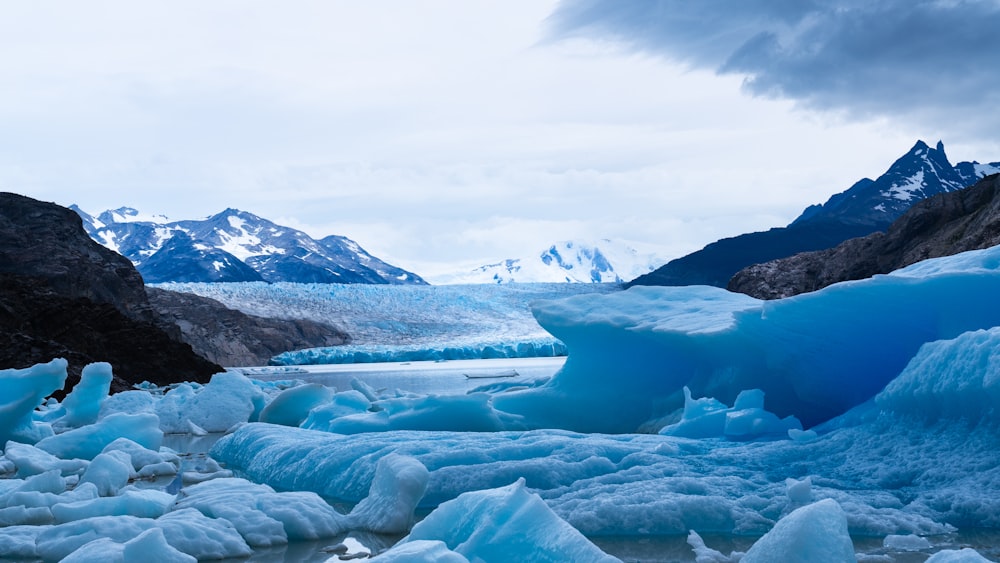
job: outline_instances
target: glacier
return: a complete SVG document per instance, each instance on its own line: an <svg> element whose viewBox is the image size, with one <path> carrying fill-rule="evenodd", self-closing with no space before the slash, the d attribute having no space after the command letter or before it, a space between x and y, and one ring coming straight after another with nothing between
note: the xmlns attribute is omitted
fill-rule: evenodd
<svg viewBox="0 0 1000 563"><path fill-rule="evenodd" d="M1000 546L978 546L982 555L955 541L956 532L1000 528L1000 307L992 297L1000 286L1000 247L920 263L886 276L832 286L813 294L767 303L712 288L637 288L538 302L533 306L539 322L569 347L564 368L545 383L480 388L469 394L429 395L355 384L348 390L290 380L263 382L229 371L202 385L147 386L107 397L103 365L88 369L90 381L68 405L43 398L65 381L65 361L0 372L0 385L18 392L0 395L0 415L9 422L0 468L0 558L121 560L145 546L169 559L244 557L263 547L319 537L339 542L346 530L382 530L406 537L379 556L385 560L545 560L552 553L575 553L583 561L614 561L590 541L602 537L687 537L693 558L704 561L888 561L915 551L936 561L996 559ZM207 429L224 433L204 458L191 459L163 446L164 432L202 433ZM744 554L714 550L718 536L758 538ZM875 547L860 548L859 538L876 538ZM140 477L161 475L159 486Z"/></svg>
<svg viewBox="0 0 1000 563"><path fill-rule="evenodd" d="M281 356L274 363L289 365L293 362L312 363L319 361L334 363L356 358L366 361L408 361L423 357L436 359L454 354L467 358L490 356L492 350L499 354L522 353L544 356L550 343L556 346L554 338L534 319L530 305L535 300L555 299L582 294L602 294L620 291L620 284L571 284L543 283L491 285L401 286L358 284L244 283L167 283L150 285L168 290L191 293L214 299L245 313L265 317L306 319L338 326L350 335L354 349L317 349L293 352Z"/></svg>

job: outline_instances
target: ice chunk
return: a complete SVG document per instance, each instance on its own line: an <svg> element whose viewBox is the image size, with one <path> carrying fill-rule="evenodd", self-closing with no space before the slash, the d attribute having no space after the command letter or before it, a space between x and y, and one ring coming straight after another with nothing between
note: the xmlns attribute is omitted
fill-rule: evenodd
<svg viewBox="0 0 1000 563"><path fill-rule="evenodd" d="M248 556L252 554L252 550L233 525L226 520L210 518L193 509L176 509L156 519L154 524L162 530L167 541L171 546L200 560L209 559L221 559Z"/></svg>
<svg viewBox="0 0 1000 563"><path fill-rule="evenodd" d="M214 374L209 383L197 391L190 385L180 385L166 393L156 406L155 411L160 419L160 426L163 431L169 433L189 433L189 421L209 432L225 432L239 423L256 420L266 403L266 395L246 377L234 371L228 371Z"/></svg>
<svg viewBox="0 0 1000 563"><path fill-rule="evenodd" d="M941 418L970 419L976 421L985 418L995 421L1000 420L1000 327L963 333L954 339L928 343L922 346L900 375L888 384L883 392L875 399L880 408L931 421Z"/></svg>
<svg viewBox="0 0 1000 563"><path fill-rule="evenodd" d="M470 563L466 557L449 549L444 542L437 540L414 540L399 544L371 559L380 563Z"/></svg>
<svg viewBox="0 0 1000 563"><path fill-rule="evenodd" d="M345 530L344 517L314 493L300 492L277 493L272 488L236 478L218 478L184 488L175 504L176 509L193 508L212 518L224 518L233 524L249 545L256 546L282 545L290 540L309 540L334 536Z"/></svg>
<svg viewBox="0 0 1000 563"><path fill-rule="evenodd" d="M163 434L159 427L159 420L154 414L144 413L132 415L121 413L117 413L100 420L96 423L43 439L37 443L37 447L63 459L75 458L92 459L111 443L120 438L127 438L147 448L158 450L162 442Z"/></svg>
<svg viewBox="0 0 1000 563"><path fill-rule="evenodd" d="M158 528L154 528L144 531L137 537L122 544L105 538L99 539L86 544L61 561L68 563L124 563L136 561L154 561L158 563L195 563L197 559L179 551L167 543L162 530Z"/></svg>
<svg viewBox="0 0 1000 563"><path fill-rule="evenodd" d="M859 281L836 284L819 291L779 300L764 302L712 287L634 287L622 292L603 295L581 295L557 301L537 302L532 307L540 324L568 345L570 354L563 368L544 386L495 396L493 404L497 410L522 416L529 427L554 427L593 432L632 432L648 420L680 406L680 389L687 384L695 394L713 396L729 404L742 389L759 389L767 393L770 411L781 417L794 415L808 427L830 419L872 398L904 368L924 342L954 338L966 331L1000 326L1000 300L988 299L1000 282L1000 246L929 261L936 263Z"/></svg>
<svg viewBox="0 0 1000 563"><path fill-rule="evenodd" d="M724 437L731 440L748 440L763 437L786 437L791 429L801 431L801 425L796 418L791 416L781 419L764 409L764 393L758 389L742 391L737 397L733 407L729 408L719 401L713 398L692 399L690 390L686 385L683 389L685 397L685 405L681 421L661 429L660 434L692 438Z"/></svg>
<svg viewBox="0 0 1000 563"><path fill-rule="evenodd" d="M100 516L123 516L127 515L143 518L157 518L163 515L174 501L174 495L155 490L127 490L118 496L110 497L102 497L86 500L62 503L53 505L51 512L56 523L62 523Z"/></svg>
<svg viewBox="0 0 1000 563"><path fill-rule="evenodd" d="M846 562L856 562L853 545L848 532L847 517L838 503L831 499L825 499L798 509L778 521L774 528L754 543L742 559L742 563L772 563L778 561L785 563Z"/></svg>
<svg viewBox="0 0 1000 563"><path fill-rule="evenodd" d="M99 418L104 418L112 414L120 412L131 414L137 414L143 412L153 412L154 408L158 401L149 391L143 390L132 390L117 393L108 397L102 404L99 413Z"/></svg>
<svg viewBox="0 0 1000 563"><path fill-rule="evenodd" d="M311 429L329 431L333 421L340 417L367 412L373 403L362 393L356 390L350 390L334 394L330 403L313 408L309 413L305 421L301 423L301 427Z"/></svg>
<svg viewBox="0 0 1000 563"><path fill-rule="evenodd" d="M451 549L471 560L493 561L536 560L587 562L604 562L619 561L600 550L578 531L552 512L539 496L526 490L524 480L520 479L512 485L496 489L464 493L453 500L442 504L416 525L403 542L418 540L441 540Z"/></svg>
<svg viewBox="0 0 1000 563"><path fill-rule="evenodd" d="M728 556L716 550L707 547L701 536L691 529L687 538L687 542L691 547L694 552L696 559L696 563L736 563L745 555L741 552L735 552Z"/></svg>
<svg viewBox="0 0 1000 563"><path fill-rule="evenodd" d="M889 535L884 538L883 543L885 548L897 551L919 551L931 548L931 544L927 539L920 536L912 535Z"/></svg>
<svg viewBox="0 0 1000 563"><path fill-rule="evenodd" d="M38 534L36 541L38 556L47 561L59 561L86 544L104 538L119 543L123 543L152 528L154 524L153 519L138 518L130 516L101 516L57 525L45 529Z"/></svg>
<svg viewBox="0 0 1000 563"><path fill-rule="evenodd" d="M49 427L35 423L32 418L33 411L42 404L45 397L64 386L67 375L66 371L67 361L60 358L24 369L8 369L0 370L0 445L10 440L27 441L35 442L52 432Z"/></svg>
<svg viewBox="0 0 1000 563"><path fill-rule="evenodd" d="M91 483L96 486L100 496L115 496L127 484L133 473L133 469L131 459L127 452L111 451L98 454L91 462L80 478L80 483Z"/></svg>
<svg viewBox="0 0 1000 563"><path fill-rule="evenodd" d="M386 534L404 533L410 529L414 520L414 512L425 492L429 478L429 473L425 466L413 458L394 454L390 454L379 459L368 497L361 501L350 513L351 528L359 528Z"/></svg>
<svg viewBox="0 0 1000 563"><path fill-rule="evenodd" d="M62 475L78 474L83 472L88 465L88 461L77 459L60 459L45 451L34 446L8 441L4 455L16 466L16 476L22 478L57 469Z"/></svg>
<svg viewBox="0 0 1000 563"><path fill-rule="evenodd" d="M181 462L177 454L167 451L162 452L154 451L126 438L120 438L115 440L103 449L101 453L107 453L113 451L119 451L127 454L133 469L141 474L150 475L164 475L175 474L179 470ZM144 468L151 468L144 471Z"/></svg>
<svg viewBox="0 0 1000 563"><path fill-rule="evenodd" d="M299 426L309 415L311 410L320 405L328 402L333 398L335 391L326 386L314 383L300 385L284 390L267 404L260 413L260 422L278 424L288 426Z"/></svg>
<svg viewBox="0 0 1000 563"><path fill-rule="evenodd" d="M87 364L82 370L81 379L62 403L60 408L52 412L63 416L53 421L53 425L57 430L67 428L75 428L96 422L103 403L108 396L113 375L111 365L104 362Z"/></svg>
<svg viewBox="0 0 1000 563"><path fill-rule="evenodd" d="M329 424L327 430L336 433L351 434L363 432L398 430L447 430L477 432L487 432L520 427L516 417L498 412L491 406L492 396L486 393L472 393L465 395L433 395L395 398L376 401L375 406L381 409L377 412L344 416L333 420Z"/></svg>
<svg viewBox="0 0 1000 563"><path fill-rule="evenodd" d="M960 550L943 550L936 553L926 560L925 563L990 563L990 560L984 557L975 550L971 548L964 548Z"/></svg>

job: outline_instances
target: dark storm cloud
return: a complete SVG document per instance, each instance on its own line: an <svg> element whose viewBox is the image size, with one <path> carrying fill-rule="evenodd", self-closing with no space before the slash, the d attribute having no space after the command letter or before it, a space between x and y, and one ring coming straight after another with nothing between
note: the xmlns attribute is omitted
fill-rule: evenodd
<svg viewBox="0 0 1000 563"><path fill-rule="evenodd" d="M846 0L819 2L792 0L563 0L549 19L555 38L582 37L608 39L694 67L746 76L745 89L756 95L790 98L812 108L843 110L855 116L886 115L909 117L994 134L1000 122L1000 2L994 0Z"/></svg>

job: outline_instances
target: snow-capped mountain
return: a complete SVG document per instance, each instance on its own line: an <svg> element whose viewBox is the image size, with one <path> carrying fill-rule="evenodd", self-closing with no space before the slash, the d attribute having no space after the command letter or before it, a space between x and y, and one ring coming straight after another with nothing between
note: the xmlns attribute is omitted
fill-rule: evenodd
<svg viewBox="0 0 1000 563"><path fill-rule="evenodd" d="M981 164L977 162L962 162L954 166L949 161L940 142L933 148L919 140L908 152L894 162L885 173L874 180L863 178L848 189L829 198L824 204L810 206L788 226L721 239L698 251L671 261L652 272L633 280L629 285L709 285L725 287L734 274L750 265L787 257L802 252L821 250L834 247L846 240L884 230L917 202L934 195L965 188L984 176L1000 172L1000 162Z"/></svg>
<svg viewBox="0 0 1000 563"><path fill-rule="evenodd" d="M833 196L825 203L808 207L792 224L813 220L826 220L833 219L848 223L876 225L883 228L903 214L916 202L941 193L950 192L967 187L986 175L1000 172L1000 162L981 164L977 162L962 162L953 167L946 156L943 143L939 141L934 149L922 141L918 141L911 150L895 161L886 172L875 180L864 178L849 189Z"/></svg>
<svg viewBox="0 0 1000 563"><path fill-rule="evenodd" d="M604 239L593 243L584 243L576 241L565 241L554 244L537 254L528 257L507 259L494 263L481 266L472 270L439 276L432 280L436 284L532 283L619 283L650 271L662 262L655 254L641 252L624 243Z"/></svg>
<svg viewBox="0 0 1000 563"><path fill-rule="evenodd" d="M419 276L384 262L368 253L355 242L345 237L331 235L317 241L301 231L279 225L250 213L230 208L203 220L171 221L162 216L148 216L126 207L103 212L95 218L74 205L72 209L81 216L85 228L92 238L129 258L148 282L185 281L192 282L243 281L398 284L426 284Z"/></svg>

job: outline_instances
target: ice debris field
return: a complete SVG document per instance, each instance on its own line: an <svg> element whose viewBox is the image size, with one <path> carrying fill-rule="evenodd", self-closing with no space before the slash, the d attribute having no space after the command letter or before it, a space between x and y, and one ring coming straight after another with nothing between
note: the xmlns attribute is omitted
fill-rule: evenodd
<svg viewBox="0 0 1000 563"><path fill-rule="evenodd" d="M963 530L1000 529L1000 304L1000 247L925 262L873 279L839 284L814 293L768 303L706 287L630 289L540 302L533 307L539 323L569 347L567 363L552 379L532 385L486 387L464 395L424 395L372 388L359 380L343 390L312 383L255 381L235 372L218 373L209 383L144 388L108 396L110 369L105 363L87 366L81 383L60 403L44 398L65 383L65 361L0 372L0 440L5 444L0 469L0 557L50 561L131 561L138 555L172 561L244 557L263 547L369 531L401 538L372 557L378 561L615 561L593 542L607 536L686 536L692 559L700 562L987 561L1000 553L996 545L971 549L958 540ZM163 444L165 433L206 434L225 433L196 467ZM756 538L746 552L724 552L712 543L721 535ZM333 539L332 560L367 555Z"/></svg>

